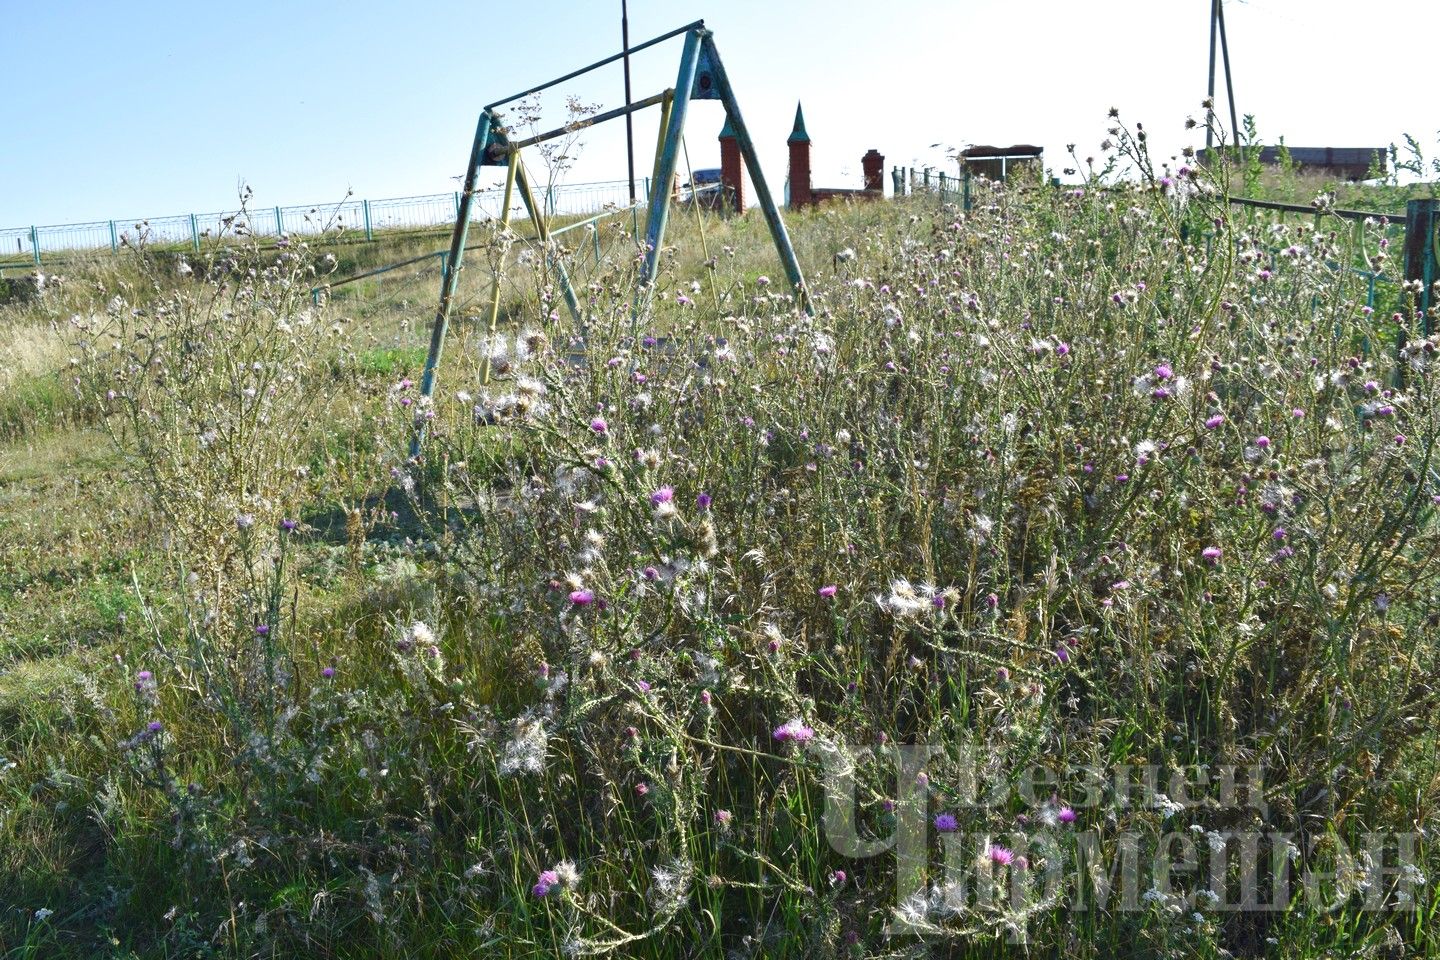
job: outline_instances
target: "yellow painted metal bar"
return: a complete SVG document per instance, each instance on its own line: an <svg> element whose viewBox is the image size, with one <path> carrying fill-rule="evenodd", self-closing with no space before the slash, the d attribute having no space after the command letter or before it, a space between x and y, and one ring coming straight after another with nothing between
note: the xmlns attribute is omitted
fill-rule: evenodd
<svg viewBox="0 0 1440 960"><path fill-rule="evenodd" d="M674 95L674 89L664 91L664 99L661 106L661 113L658 131L654 164L651 181L653 193L654 185L658 183L665 142L666 134L670 125ZM666 188L667 194L672 186L667 184Z"/></svg>
<svg viewBox="0 0 1440 960"><path fill-rule="evenodd" d="M482 368L481 384L489 385L491 373L491 358L493 354L493 340L497 330L500 298L505 262L507 258L507 248L502 238L500 260L493 278L488 327L488 341ZM502 234L509 231L511 216L511 207L519 160L519 152L511 152L508 159L506 180L502 206L501 229Z"/></svg>

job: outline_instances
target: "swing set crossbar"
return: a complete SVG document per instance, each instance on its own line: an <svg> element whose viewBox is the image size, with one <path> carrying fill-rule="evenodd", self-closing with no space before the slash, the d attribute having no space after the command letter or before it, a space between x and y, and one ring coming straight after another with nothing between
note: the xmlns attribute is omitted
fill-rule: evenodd
<svg viewBox="0 0 1440 960"><path fill-rule="evenodd" d="M650 97L587 118L583 118L571 124L518 141L510 142L508 150L517 151L614 119L624 116L661 103L674 96L674 90L667 90ZM491 147L491 155L496 155L505 148L497 144Z"/></svg>
<svg viewBox="0 0 1440 960"><path fill-rule="evenodd" d="M622 51L555 79L530 88L512 96L488 104L483 108L488 111L550 88L622 59L626 56L627 51ZM704 20L697 20L629 48L628 53L633 54L691 31L704 29Z"/></svg>

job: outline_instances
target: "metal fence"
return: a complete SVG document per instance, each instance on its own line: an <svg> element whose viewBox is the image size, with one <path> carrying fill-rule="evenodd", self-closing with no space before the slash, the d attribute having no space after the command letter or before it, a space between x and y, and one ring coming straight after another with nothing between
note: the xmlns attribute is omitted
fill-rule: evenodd
<svg viewBox="0 0 1440 960"><path fill-rule="evenodd" d="M83 251L118 250L123 244L139 242L176 246L189 246L198 251L204 238L231 231L241 221L252 235L263 236L314 234L340 227L372 240L376 231L414 231L449 228L455 223L461 195L455 193L298 206L250 208L237 220L235 211L9 228L0 228L0 271L41 267L46 259ZM629 205L628 180L536 186L537 200L548 215L582 215ZM504 190L497 188L478 192L473 199L472 222L500 218ZM643 178L644 197L649 195L649 178Z"/></svg>

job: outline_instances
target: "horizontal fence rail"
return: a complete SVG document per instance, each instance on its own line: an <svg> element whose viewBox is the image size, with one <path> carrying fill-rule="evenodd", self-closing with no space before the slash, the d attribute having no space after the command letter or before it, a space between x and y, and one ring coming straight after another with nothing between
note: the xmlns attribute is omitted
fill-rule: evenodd
<svg viewBox="0 0 1440 960"><path fill-rule="evenodd" d="M460 204L459 193L368 200L348 199L343 202L300 206L251 207L243 214L234 211L8 228L0 228L0 271L32 270L43 265L46 257L101 250L118 251L122 245L140 243L191 248L198 252L204 239L235 231L238 226L254 236L313 235L340 228L370 240L376 231L418 231L453 227ZM629 184L627 179L585 183L537 185L537 200L546 216L578 216L629 206ZM472 222L501 218L504 189L477 191L472 202ZM649 178L643 178L644 197L650 194ZM515 212L522 210L516 200Z"/></svg>

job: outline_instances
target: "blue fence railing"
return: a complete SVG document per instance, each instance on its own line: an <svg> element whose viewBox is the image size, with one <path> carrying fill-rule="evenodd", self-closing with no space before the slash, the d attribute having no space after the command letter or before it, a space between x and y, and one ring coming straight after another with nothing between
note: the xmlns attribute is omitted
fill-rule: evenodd
<svg viewBox="0 0 1440 960"><path fill-rule="evenodd" d="M0 228L0 269L31 269L43 265L45 258L85 251L105 250L118 251L121 246L144 239L148 244L190 245L198 251L204 238L231 231L241 222L252 235L263 236L317 234L337 226L371 240L376 231L440 229L454 224L461 199L457 193L368 200L349 199L342 202L301 206L253 207L238 221L234 211L8 228ZM628 180L536 186L537 200L549 215L582 215L630 205ZM478 192L473 199L472 220L500 219L504 190L497 188ZM649 178L644 178L642 197L649 195ZM517 198L514 211L522 211Z"/></svg>

